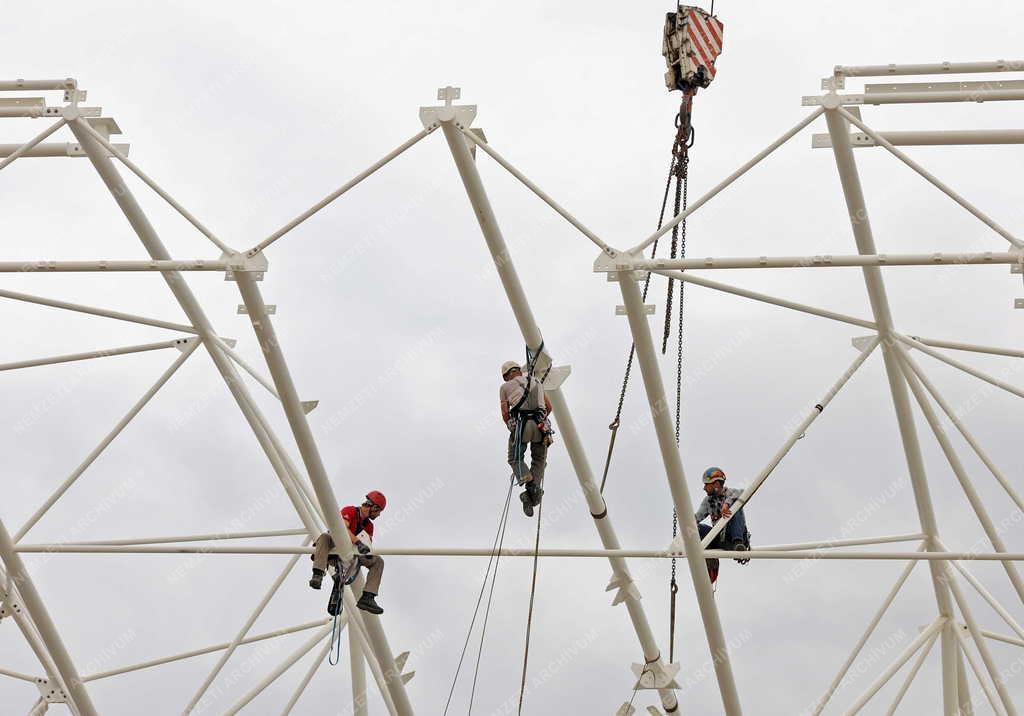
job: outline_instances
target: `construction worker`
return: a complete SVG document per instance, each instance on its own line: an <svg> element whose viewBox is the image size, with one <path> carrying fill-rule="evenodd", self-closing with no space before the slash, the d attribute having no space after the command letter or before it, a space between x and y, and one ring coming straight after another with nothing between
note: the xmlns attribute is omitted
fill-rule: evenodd
<svg viewBox="0 0 1024 716"><path fill-rule="evenodd" d="M548 448L552 441L553 431L547 418L552 409L541 382L530 375L524 376L520 364L515 361L507 361L501 365L501 374L504 381L499 391L501 416L509 431L507 458L518 484L526 488L520 495L524 513L528 516L533 516L534 508L539 505L543 494L543 482ZM529 445L531 463L528 469L525 462L526 445Z"/></svg>
<svg viewBox="0 0 1024 716"><path fill-rule="evenodd" d="M742 490L725 487L726 475L719 467L710 467L703 473L703 485L706 495L695 514L698 529L702 540L711 530L713 524L724 518L730 518L723 528L708 545L706 548L739 551L747 551L751 548L742 505L733 515L731 506L742 494ZM715 582L717 578L719 563L718 559L707 559L710 581ZM746 564L750 559L736 559L741 564ZM705 524L701 521L709 517L712 525Z"/></svg>
<svg viewBox="0 0 1024 716"><path fill-rule="evenodd" d="M332 575L334 586L328 605L328 613L335 617L342 610L342 587L354 580L359 566L367 568L366 582L361 596L357 603L358 608L373 614L380 614L384 611L375 601L380 586L384 565L381 556L369 554L372 546L360 538L364 533L368 541L372 541L374 529L373 520L377 518L386 507L387 501L381 492L375 490L367 493L365 500L360 506L350 505L340 509L340 514L345 523L353 546L358 553L354 564L345 569L337 555L331 553L335 545L330 533L324 533L314 542L313 573L309 583L311 588L319 590L329 563L335 567Z"/></svg>

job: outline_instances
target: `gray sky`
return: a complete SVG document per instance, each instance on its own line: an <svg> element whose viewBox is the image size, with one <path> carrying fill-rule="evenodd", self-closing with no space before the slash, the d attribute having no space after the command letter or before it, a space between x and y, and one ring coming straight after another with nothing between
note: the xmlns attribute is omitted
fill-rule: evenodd
<svg viewBox="0 0 1024 716"><path fill-rule="evenodd" d="M418 130L417 110L444 84L460 85L493 146L614 246L630 246L655 228L679 95L663 91L660 34L666 3L291 4L7 3L2 79L73 76L123 129L134 160L232 246L251 246ZM522 355L522 343L444 142L433 136L271 248L264 291L302 397L321 401L310 420L342 505L380 488L392 501L376 540L380 546L489 546L505 491L504 434L495 405L499 364ZM799 103L836 64L1013 59L1022 15L1018 3L860 3L855 10L826 3L746 4L721 1L726 40L717 81L695 101L690 197L697 197L808 113ZM28 536L30 543L299 527L299 522L207 355L200 349ZM690 286L686 291L686 386L681 451L696 502L702 469L719 464L739 486L753 478L854 357L855 328ZM57 555L25 558L81 672L91 673L231 639L282 564L281 557ZM717 598L747 714L797 714L819 697L901 569L897 562L723 563ZM748 507L755 544L915 532L918 522L881 361L873 355ZM595 248L485 156L480 169L550 351L574 370L565 389L594 470L600 472L629 340L617 287L591 272ZM0 437L6 467L0 517L14 533L178 354L160 351L0 374L7 419ZM542 560L533 633L527 713L612 713L630 694L640 651L622 606L611 608L606 560ZM831 152L809 149L820 120L689 221L688 256L855 252ZM142 248L86 160L31 160L0 173L2 260L144 258ZM442 711L485 567L484 559L389 558L381 600L393 650L411 650L409 695L420 714ZM1022 286L1004 267L893 268L885 272L898 328L914 335L1020 347L1020 317L1010 309ZM879 251L1005 250L1000 238L879 149L857 151ZM623 547L662 548L671 538L671 501L637 374L633 377L606 495ZM168 331L7 301L0 303L6 361L168 339ZM528 559L502 560L476 694L476 714L500 714L518 692L530 573ZM1013 147L914 148L911 154L1013 232L1024 223L1015 175L1024 154ZM1022 405L1011 396L921 355L923 366L1009 478L1020 485ZM2 287L179 321L184 317L159 277L148 275L6 275ZM89 689L103 714L179 713L217 658L212 655L96 682ZM870 318L860 271L824 269L714 272L711 278ZM840 713L936 614L931 584L919 566L833 706ZM721 713L692 587L682 565L677 642L683 714ZM1019 106L994 104L863 108L864 121L883 130L1021 126ZM600 547L561 443L551 451L543 545ZM927 426L918 420L942 538L950 548L991 550ZM205 273L188 277L215 326L254 364L262 361L234 284ZM295 634L241 651L216 687L208 713L220 713L308 637ZM304 560L253 630L261 632L317 619L328 593L309 591ZM174 257L213 258L217 250L134 178L129 181ZM952 436L969 472L1011 551L1024 549L1019 513L961 438ZM351 701L346 655L337 667L323 666L295 712L314 715L348 713ZM659 644L668 650L668 562L631 563ZM935 713L940 699L937 649L906 698L908 713ZM0 668L40 672L13 623L0 623ZM255 701L246 713L279 713L309 662L305 660ZM0 715L26 713L37 694L23 682L0 678ZM1015 596L998 564L970 567L1019 619ZM962 354L969 364L1024 385L1014 359ZM1018 701L1024 696L1016 648L991 644ZM41 121L5 120L2 142L24 141L43 128ZM508 542L526 545L535 524L516 512L510 517ZM279 406L255 383L254 396L292 446ZM1009 631L974 594L974 611L985 629ZM864 711L882 714L898 687L898 677ZM466 710L469 674L464 666L451 714ZM651 289L661 325L665 286Z"/></svg>

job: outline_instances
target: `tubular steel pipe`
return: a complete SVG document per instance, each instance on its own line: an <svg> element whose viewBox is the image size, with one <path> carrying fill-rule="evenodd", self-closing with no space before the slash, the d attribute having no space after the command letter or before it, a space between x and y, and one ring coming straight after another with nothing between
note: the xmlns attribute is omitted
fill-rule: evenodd
<svg viewBox="0 0 1024 716"><path fill-rule="evenodd" d="M18 292L0 289L0 297L88 314L157 327L193 334L198 333L192 326L120 312L31 295Z"/></svg>
<svg viewBox="0 0 1024 716"><path fill-rule="evenodd" d="M862 269L872 309L882 342L886 371L922 530L928 537L925 548L934 549L932 542L939 534L907 387L897 355L890 344L894 338L893 320L880 268L876 266L866 266ZM834 94L826 97L826 119L832 140L834 155L858 252L864 255L878 255L849 135L849 121L838 111L840 107ZM957 716L958 706L956 683L956 642L946 631L941 637L943 673L943 712L945 716ZM944 572L939 564L931 563L933 586L940 616L948 620L953 618L953 606L948 587L943 579Z"/></svg>
<svg viewBox="0 0 1024 716"><path fill-rule="evenodd" d="M0 557L4 563L10 578L17 587L22 599L25 609L34 623L50 655L70 698L82 716L99 716L56 627L20 556L15 551L15 545L2 520L0 520Z"/></svg>
<svg viewBox="0 0 1024 716"><path fill-rule="evenodd" d="M441 126L458 171L526 345L538 349L544 342L482 182L465 137L452 122L442 122ZM577 430L564 390L560 387L547 391L561 436L603 546L609 550L618 550L620 546L618 538ZM645 611L639 599L628 595L624 602L646 663L660 663L660 652ZM614 554L608 554L613 576L626 589L636 590L624 557ZM663 708L670 714L678 708L675 691L663 688L659 693ZM538 361L550 364L550 356L545 349Z"/></svg>

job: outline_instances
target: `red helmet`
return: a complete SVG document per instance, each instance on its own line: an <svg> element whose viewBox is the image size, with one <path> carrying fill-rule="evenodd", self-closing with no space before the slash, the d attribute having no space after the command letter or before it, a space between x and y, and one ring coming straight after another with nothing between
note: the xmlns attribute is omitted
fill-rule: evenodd
<svg viewBox="0 0 1024 716"><path fill-rule="evenodd" d="M366 494L366 500L372 503L383 511L386 507L387 501L385 496L380 491L373 490Z"/></svg>

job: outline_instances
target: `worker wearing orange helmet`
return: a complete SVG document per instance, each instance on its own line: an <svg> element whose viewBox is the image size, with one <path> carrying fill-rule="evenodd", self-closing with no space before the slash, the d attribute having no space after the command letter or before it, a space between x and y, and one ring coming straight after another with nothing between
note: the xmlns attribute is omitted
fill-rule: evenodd
<svg viewBox="0 0 1024 716"><path fill-rule="evenodd" d="M386 497L379 491L373 490L368 493L360 506L350 505L340 509L340 514L346 525L352 544L358 553L357 565L367 568L366 583L356 607L373 614L380 614L384 611L375 601L380 586L384 565L383 559L379 556L370 554L374 528L373 520L378 517L387 505ZM309 583L313 589L320 589L329 564L336 567L332 575L334 586L328 605L328 613L335 617L342 609L342 562L331 552L335 545L329 533L324 533L314 542L313 573ZM358 569L354 565L345 583L351 583Z"/></svg>

